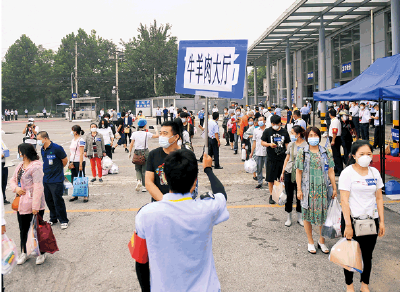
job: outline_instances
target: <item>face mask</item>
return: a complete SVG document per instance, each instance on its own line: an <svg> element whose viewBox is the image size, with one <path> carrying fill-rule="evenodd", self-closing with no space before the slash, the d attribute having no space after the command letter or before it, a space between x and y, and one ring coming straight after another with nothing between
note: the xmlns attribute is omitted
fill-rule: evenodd
<svg viewBox="0 0 400 293"><path fill-rule="evenodd" d="M240 115L240 112L236 112L237 115Z"/></svg>
<svg viewBox="0 0 400 293"><path fill-rule="evenodd" d="M23 157L22 156L21 157L19 153L17 154L17 158L19 161L23 161Z"/></svg>
<svg viewBox="0 0 400 293"><path fill-rule="evenodd" d="M260 127L264 126L264 122L263 121L259 121L258 123L259 127Z"/></svg>
<svg viewBox="0 0 400 293"><path fill-rule="evenodd" d="M251 120L249 123L249 125L253 125L254 124Z"/></svg>
<svg viewBox="0 0 400 293"><path fill-rule="evenodd" d="M229 111L225 110L224 109L224 113L227 113Z"/></svg>
<svg viewBox="0 0 400 293"><path fill-rule="evenodd" d="M97 132L97 128L91 128L91 132Z"/></svg>
<svg viewBox="0 0 400 293"><path fill-rule="evenodd" d="M342 117L343 121L344 121L348 120L348 117L346 116L344 116Z"/></svg>
<svg viewBox="0 0 400 293"><path fill-rule="evenodd" d="M185 118L181 118L182 123L186 123L187 119Z"/></svg>
<svg viewBox="0 0 400 293"><path fill-rule="evenodd" d="M297 140L297 139L295 135L291 135L290 137L292 142L298 141Z"/></svg>
<svg viewBox="0 0 400 293"><path fill-rule="evenodd" d="M271 127L275 130L278 130L280 126L279 125L275 125Z"/></svg>
<svg viewBox="0 0 400 293"><path fill-rule="evenodd" d="M368 167L372 160L372 158L371 157L367 155L364 155L359 158L358 157L357 163L362 167Z"/></svg>
<svg viewBox="0 0 400 293"><path fill-rule="evenodd" d="M364 106L360 106L360 109L363 110L364 108Z"/></svg>
<svg viewBox="0 0 400 293"><path fill-rule="evenodd" d="M104 119L107 121L109 121L109 119L107 118Z"/></svg>
<svg viewBox="0 0 400 293"><path fill-rule="evenodd" d="M333 105L336 106L336 104Z"/></svg>
<svg viewBox="0 0 400 293"><path fill-rule="evenodd" d="M170 141L168 140L174 136L169 137L169 138L167 137L159 136L159 145L163 148L167 148L173 143L168 142Z"/></svg>
<svg viewBox="0 0 400 293"><path fill-rule="evenodd" d="M42 140L37 140L37 145L39 146L43 146L44 144Z"/></svg>
<svg viewBox="0 0 400 293"><path fill-rule="evenodd" d="M317 146L319 143L319 138L318 138L310 137L312 138L308 138L308 143L312 146Z"/></svg>
<svg viewBox="0 0 400 293"><path fill-rule="evenodd" d="M71 131L70 134L72 136L74 136L75 135L73 131Z"/></svg>

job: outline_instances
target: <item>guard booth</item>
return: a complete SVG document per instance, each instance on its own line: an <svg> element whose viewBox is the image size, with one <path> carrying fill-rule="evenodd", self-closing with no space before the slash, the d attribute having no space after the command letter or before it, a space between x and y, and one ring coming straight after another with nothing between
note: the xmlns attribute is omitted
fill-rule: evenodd
<svg viewBox="0 0 400 293"><path fill-rule="evenodd" d="M97 108L96 99L98 99L101 97L80 97L78 98L72 99L75 110L76 110L76 119L96 119L97 117Z"/></svg>

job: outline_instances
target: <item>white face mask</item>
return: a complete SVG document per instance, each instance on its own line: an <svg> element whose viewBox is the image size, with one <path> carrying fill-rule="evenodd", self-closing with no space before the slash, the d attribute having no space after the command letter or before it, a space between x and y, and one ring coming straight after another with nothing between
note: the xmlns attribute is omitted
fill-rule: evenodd
<svg viewBox="0 0 400 293"><path fill-rule="evenodd" d="M364 106L360 106L360 109L363 110L364 108Z"/></svg>
<svg viewBox="0 0 400 293"><path fill-rule="evenodd" d="M75 136L74 131L72 131L70 132L71 136L74 136L74 134Z"/></svg>
<svg viewBox="0 0 400 293"><path fill-rule="evenodd" d="M345 115L342 117L343 121L347 121L348 119L349 118Z"/></svg>
<svg viewBox="0 0 400 293"><path fill-rule="evenodd" d="M97 128L96 127L92 127L94 128L91 128L91 132L97 132Z"/></svg>
<svg viewBox="0 0 400 293"><path fill-rule="evenodd" d="M273 125L272 127L274 130L278 130L280 126L278 125Z"/></svg>
<svg viewBox="0 0 400 293"><path fill-rule="evenodd" d="M182 123L186 123L187 119L185 118L181 118Z"/></svg>
<svg viewBox="0 0 400 293"><path fill-rule="evenodd" d="M360 157L359 157L357 161L358 164L362 167L368 167L370 164L372 160L372 158L368 155L364 155Z"/></svg>

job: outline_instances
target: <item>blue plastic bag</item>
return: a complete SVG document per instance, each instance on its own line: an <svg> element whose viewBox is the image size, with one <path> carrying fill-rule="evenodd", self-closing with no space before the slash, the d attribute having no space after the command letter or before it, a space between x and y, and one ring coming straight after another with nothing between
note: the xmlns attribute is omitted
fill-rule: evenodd
<svg viewBox="0 0 400 293"><path fill-rule="evenodd" d="M73 181L73 195L71 196L78 197L76 196L88 197L89 195L89 183L88 185L89 180L88 177L83 177L83 173L81 172L79 172L78 177L75 177Z"/></svg>

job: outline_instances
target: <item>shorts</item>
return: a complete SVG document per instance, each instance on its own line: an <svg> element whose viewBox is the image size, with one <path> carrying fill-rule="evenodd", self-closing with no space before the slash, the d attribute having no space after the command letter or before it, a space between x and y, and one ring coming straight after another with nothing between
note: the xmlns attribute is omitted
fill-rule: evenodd
<svg viewBox="0 0 400 293"><path fill-rule="evenodd" d="M279 180L280 177L282 173L284 162L285 161L281 161L271 160L267 158L266 178L266 182L271 182L272 184L275 180Z"/></svg>
<svg viewBox="0 0 400 293"><path fill-rule="evenodd" d="M123 133L120 133L121 137L118 141L118 145L121 145L126 144L126 138L125 133L121 132Z"/></svg>

